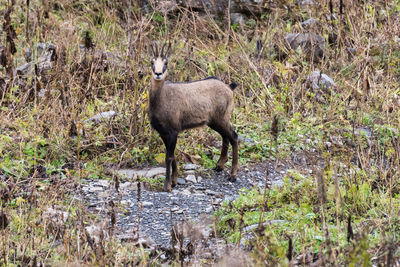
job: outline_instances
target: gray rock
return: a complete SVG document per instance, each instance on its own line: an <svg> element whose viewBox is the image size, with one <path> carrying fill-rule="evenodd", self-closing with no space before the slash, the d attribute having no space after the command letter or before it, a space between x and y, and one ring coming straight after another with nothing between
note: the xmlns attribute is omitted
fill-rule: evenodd
<svg viewBox="0 0 400 267"><path fill-rule="evenodd" d="M213 207L211 206L209 206L205 208L205 212L207 213L211 213L213 211Z"/></svg>
<svg viewBox="0 0 400 267"><path fill-rule="evenodd" d="M326 89L330 89L336 87L334 80L327 75L323 73L322 73L318 70L316 70L311 73L307 78L306 84L306 88L308 89L313 88L311 89L315 92L313 93L318 93L321 89L327 92L330 91Z"/></svg>
<svg viewBox="0 0 400 267"><path fill-rule="evenodd" d="M155 167L157 168L145 169L121 169L117 171L118 174L124 176L129 179L136 179L138 176L150 178L155 176L158 175L165 175L165 173L166 169L163 167Z"/></svg>
<svg viewBox="0 0 400 267"><path fill-rule="evenodd" d="M118 114L114 111L106 111L108 112L103 112L96 115L84 121L84 122L88 122L95 121L93 122L98 123L102 121L116 116Z"/></svg>
<svg viewBox="0 0 400 267"><path fill-rule="evenodd" d="M279 224L287 222L286 220L272 220L265 222L261 225L265 226L273 224ZM254 224L243 228L243 232L249 232L254 230L258 227L258 223L256 224Z"/></svg>
<svg viewBox="0 0 400 267"><path fill-rule="evenodd" d="M245 23L247 19L244 14L238 13L231 13L230 16L231 24L237 24L241 25Z"/></svg>
<svg viewBox="0 0 400 267"><path fill-rule="evenodd" d="M25 55L26 63L18 67L14 71L14 76L24 76L32 74L35 72L35 64L37 67L37 71L39 75L41 75L48 71L52 69L55 60L56 46L50 43L46 44L42 43L38 43L37 50L37 60L32 59L32 54L31 49L27 50Z"/></svg>
<svg viewBox="0 0 400 267"><path fill-rule="evenodd" d="M103 187L109 187L110 185L110 181L108 180L100 179L102 180L97 180L96 184L97 184Z"/></svg>
<svg viewBox="0 0 400 267"><path fill-rule="evenodd" d="M299 33L293 33L286 35L285 39L290 48L296 51L300 48L302 53L306 54L307 58L314 61L318 61L323 58L325 54L327 49L325 39L320 35L312 33L307 33L303 34Z"/></svg>
<svg viewBox="0 0 400 267"><path fill-rule="evenodd" d="M46 53L50 54L50 56L54 54L52 53L55 53L56 46L54 44L48 43L38 43L37 46L36 53L36 57L40 57L43 56L44 53ZM25 53L25 58L26 62L29 62L33 60L32 57L32 49L30 48L29 47Z"/></svg>
<svg viewBox="0 0 400 267"><path fill-rule="evenodd" d="M104 190L104 188L100 186L90 186L89 188L89 192L94 193L99 192L103 192Z"/></svg>
<svg viewBox="0 0 400 267"><path fill-rule="evenodd" d="M190 170L195 170L199 168L199 165L194 164L190 163L186 164L183 166L183 168L185 171Z"/></svg>
<svg viewBox="0 0 400 267"><path fill-rule="evenodd" d="M304 28L308 28L313 26L317 23L316 22L313 18L309 18L309 19L301 23L301 26Z"/></svg>
<svg viewBox="0 0 400 267"><path fill-rule="evenodd" d="M66 222L69 217L69 213L64 211L48 208L44 213L44 218L45 218L50 221L50 226L54 228L54 229L58 229L63 226L64 226Z"/></svg>
<svg viewBox="0 0 400 267"><path fill-rule="evenodd" d="M336 136L332 135L330 137L331 142L335 145L341 147L343 147L343 142L340 136Z"/></svg>
<svg viewBox="0 0 400 267"><path fill-rule="evenodd" d="M123 182L125 183L121 183L119 187L122 190L126 190L130 189L133 190L137 190L137 182L134 183L130 182Z"/></svg>
<svg viewBox="0 0 400 267"><path fill-rule="evenodd" d="M197 183L196 176L194 175L188 175L186 178L186 180L193 183Z"/></svg>
<svg viewBox="0 0 400 267"><path fill-rule="evenodd" d="M105 232L100 226L96 225L91 225L86 227L85 228L86 232L89 237L93 240L95 244L99 244L100 241L105 238L106 233Z"/></svg>
<svg viewBox="0 0 400 267"><path fill-rule="evenodd" d="M183 195L190 196L192 193L187 189L185 189L179 192L179 193Z"/></svg>
<svg viewBox="0 0 400 267"><path fill-rule="evenodd" d="M244 142L242 143L250 145L254 144L254 141L252 139L245 136L246 137L240 136L239 137L239 141L240 143Z"/></svg>
<svg viewBox="0 0 400 267"><path fill-rule="evenodd" d="M364 135L369 138L372 136L372 131L370 129L363 127L356 127L354 130L354 134L357 135Z"/></svg>
<svg viewBox="0 0 400 267"><path fill-rule="evenodd" d="M154 204L151 202L147 201L143 201L142 204L143 207L146 208L152 207Z"/></svg>
<svg viewBox="0 0 400 267"><path fill-rule="evenodd" d="M181 185L185 185L186 184L186 180L182 178L178 178L177 181L178 184Z"/></svg>
<svg viewBox="0 0 400 267"><path fill-rule="evenodd" d="M297 3L300 8L305 9L303 8L308 8L313 5L314 5L314 1L312 0L297 0Z"/></svg>
<svg viewBox="0 0 400 267"><path fill-rule="evenodd" d="M179 207L173 207L173 209L172 207L170 211L172 212L176 212L179 211Z"/></svg>
<svg viewBox="0 0 400 267"><path fill-rule="evenodd" d="M204 179L200 176L197 177L197 182L199 182L199 183Z"/></svg>

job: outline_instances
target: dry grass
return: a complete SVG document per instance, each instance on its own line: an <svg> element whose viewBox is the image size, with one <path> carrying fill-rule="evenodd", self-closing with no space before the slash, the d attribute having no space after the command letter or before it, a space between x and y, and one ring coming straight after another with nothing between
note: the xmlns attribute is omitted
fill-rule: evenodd
<svg viewBox="0 0 400 267"><path fill-rule="evenodd" d="M136 1L9 1L1 2L3 31L0 42L5 48L1 50L0 87L0 182L1 210L9 223L0 223L0 261L1 265L77 264L119 265L159 261L158 257L146 255L143 249L134 247L134 243L122 244L110 235L95 243L86 233L85 227L97 221L73 195L82 178L110 178L105 169L110 166L131 166L153 161L163 148L159 136L150 129L147 116L149 78L149 45L153 40L172 41L173 47L169 76L172 81L196 80L213 74L226 82L234 81L240 85L235 91L234 123L240 135L252 137L260 146L250 147L242 144L241 163L261 160L266 157L290 159L293 151L315 151L332 170L346 175L344 179L326 181L327 187L319 180L323 203L314 202L323 213L327 201L335 202L337 224L343 224L339 210L348 204L358 219L369 209L368 199L344 198L337 189L334 200L321 191L329 190L329 183L354 185L358 186L366 182L379 192L385 207L386 217L377 228L398 229L398 215L399 173L399 79L400 49L399 45L400 5L398 1L339 1L332 6L337 20L330 21L330 1L320 1L312 8L300 10L293 0L265 3L269 11L261 17L250 18L244 25L228 25L225 18L214 19L210 14L200 15L184 7L168 13L168 7L149 1L149 13L142 12ZM183 133L178 144L178 161L192 159L199 155L202 164L211 164L219 136L204 130ZM283 38L287 33L312 31L331 41L325 58L318 63L295 51L288 51ZM11 73L24 62L25 51L29 48L35 50L38 42L53 43L57 48L51 70L16 78ZM335 79L337 87L325 94L323 103L305 89L304 82L315 68ZM398 250L399 236L386 237L383 229L381 235L370 248L379 262L393 262ZM283 252L266 249L272 242L267 233L260 241L255 260L261 264L288 263ZM325 244L327 248L356 258L357 250L363 251L366 238L359 230L358 247L340 249L334 244ZM98 124L84 122L97 113L114 110L117 116ZM56 222L45 214L49 208L68 212L68 217ZM301 27L300 22L311 17L317 20L317 25L308 30ZM322 260L347 264L333 253L327 253ZM371 138L356 133L359 128L371 130ZM304 255L308 247L304 244L304 251L295 251L295 255ZM100 227L107 233L111 222ZM274 117L279 118L279 123L270 124ZM339 4L343 2L345 6L342 14ZM283 50L288 53L279 60ZM275 135L277 146L272 143ZM329 141L333 147L326 148ZM361 171L353 175L356 168Z"/></svg>

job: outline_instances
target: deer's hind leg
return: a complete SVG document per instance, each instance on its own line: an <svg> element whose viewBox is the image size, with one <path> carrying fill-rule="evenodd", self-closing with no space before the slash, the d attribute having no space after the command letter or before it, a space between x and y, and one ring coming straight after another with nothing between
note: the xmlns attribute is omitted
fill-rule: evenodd
<svg viewBox="0 0 400 267"><path fill-rule="evenodd" d="M223 142L221 150L221 154L220 158L217 163L215 170L219 171L223 170L228 159L228 154L229 142L232 146L232 153L233 157L232 162L232 167L231 174L229 180L233 182L236 181L238 169L238 136L234 130L230 123L225 124L223 123L214 122L209 124L209 127L218 132L222 136Z"/></svg>

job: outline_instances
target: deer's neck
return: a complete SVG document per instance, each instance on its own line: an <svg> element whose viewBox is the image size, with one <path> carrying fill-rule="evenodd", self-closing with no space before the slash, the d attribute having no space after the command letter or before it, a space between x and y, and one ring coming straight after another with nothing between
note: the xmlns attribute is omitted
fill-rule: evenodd
<svg viewBox="0 0 400 267"><path fill-rule="evenodd" d="M151 82L150 99L150 107L154 109L155 108L158 106L159 106L160 96L163 89L164 83L165 82L164 80L158 81L152 78Z"/></svg>

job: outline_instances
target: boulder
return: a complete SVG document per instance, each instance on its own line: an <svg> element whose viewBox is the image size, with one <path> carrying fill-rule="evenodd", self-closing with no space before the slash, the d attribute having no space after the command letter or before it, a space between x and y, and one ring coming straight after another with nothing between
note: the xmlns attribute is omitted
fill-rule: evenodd
<svg viewBox="0 0 400 267"><path fill-rule="evenodd" d="M36 55L33 59L32 53L32 49L30 48L26 51L25 56L26 63L22 65L15 68L14 72L14 76L18 77L19 76L26 76L35 73L41 75L52 69L55 62L57 58L56 51L56 45L49 43L38 43L37 48ZM35 68L36 65L36 70Z"/></svg>
<svg viewBox="0 0 400 267"><path fill-rule="evenodd" d="M197 182L196 177L196 176L191 174L187 176L186 179L186 180L190 182L195 183Z"/></svg>
<svg viewBox="0 0 400 267"><path fill-rule="evenodd" d="M114 117L118 114L115 111L111 110L112 111L103 112L96 115L84 121L85 122L90 122L92 121L96 123L100 123L101 121L106 120L110 118Z"/></svg>
<svg viewBox="0 0 400 267"><path fill-rule="evenodd" d="M324 57L327 48L325 40L323 36L312 33L303 33L305 34L297 33L293 33L286 35L285 40L287 44L292 49L296 51L300 49L303 54L306 54L307 58L314 61L319 61Z"/></svg>
<svg viewBox="0 0 400 267"><path fill-rule="evenodd" d="M322 73L318 70L316 70L311 73L307 78L306 87L307 89L311 89L316 93L322 90L326 91L327 90L336 87L336 85L333 79L327 75L323 73Z"/></svg>
<svg viewBox="0 0 400 267"><path fill-rule="evenodd" d="M323 73L322 73L318 70L316 70L309 75L305 83L305 89L314 93L316 98L319 102L325 102L325 96L330 94L331 90L337 87L333 79L327 75Z"/></svg>
<svg viewBox="0 0 400 267"><path fill-rule="evenodd" d="M35 56L38 58L39 58L46 55L51 57L52 56L54 57L55 55L56 46L54 44L50 43L39 43L37 44L36 55L33 56ZM28 48L25 53L25 58L26 62L30 62L33 61L32 53L32 49L30 48ZM55 58L53 58L53 62L54 60Z"/></svg>

